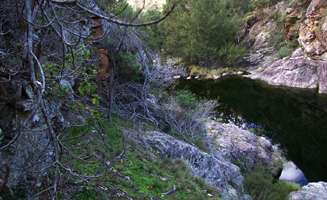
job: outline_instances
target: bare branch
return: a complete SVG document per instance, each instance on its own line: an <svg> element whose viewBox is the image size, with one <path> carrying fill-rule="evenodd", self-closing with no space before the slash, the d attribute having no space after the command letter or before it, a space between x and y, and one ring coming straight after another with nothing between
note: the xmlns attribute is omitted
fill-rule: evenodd
<svg viewBox="0 0 327 200"><path fill-rule="evenodd" d="M159 23L163 21L172 13L176 6L176 4L173 4L172 8L162 17L160 19L149 22L137 24L131 23L127 23L118 19L114 16L109 17L105 15L91 9L90 9L79 3L77 3L75 4L83 10L93 15L108 21L108 22L116 24L121 26L138 27L153 25Z"/></svg>

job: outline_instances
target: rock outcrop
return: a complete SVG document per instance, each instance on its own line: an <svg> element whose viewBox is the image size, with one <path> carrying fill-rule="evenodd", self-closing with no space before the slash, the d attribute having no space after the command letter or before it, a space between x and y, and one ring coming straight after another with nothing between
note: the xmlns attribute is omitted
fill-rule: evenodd
<svg viewBox="0 0 327 200"><path fill-rule="evenodd" d="M272 169L276 169L281 166L282 159L278 149L273 146L270 141L263 137L259 137L248 131L240 128L233 124L226 124L211 120L207 122L208 138L211 141L209 154L192 145L161 132L148 132L144 134L140 134L126 130L124 131L125 137L156 153L161 156L176 159L183 160L187 165L195 176L203 178L206 182L215 187L220 191L224 200L247 200L251 199L248 195L244 194L243 187L243 177L241 173L240 167L245 170L251 170L257 165L264 165Z"/></svg>
<svg viewBox="0 0 327 200"><path fill-rule="evenodd" d="M327 198L327 183L323 182L320 182L316 183L310 183L302 188L302 189L296 192L291 193L289 199L290 200L326 200Z"/></svg>
<svg viewBox="0 0 327 200"><path fill-rule="evenodd" d="M291 57L278 60L272 63L266 67L257 68L249 73L252 73L248 77L255 79L259 79L267 82L272 85L285 86L301 88L318 88L319 84L318 67L321 65L316 61L312 60L308 58L303 55L303 51L300 49L294 53Z"/></svg>
<svg viewBox="0 0 327 200"><path fill-rule="evenodd" d="M249 71L252 74L248 77L255 79L259 79L267 82L272 85L286 86L291 87L316 89L321 93L327 93L327 74L326 70L327 60L327 16L324 14L327 10L327 2L323 0L312 0L311 2L305 1L293 2L289 4L283 2L259 12L258 10L251 16L257 20L249 20L253 23L248 28L248 33L244 40L250 45L251 52L245 59L257 68L250 68ZM273 37L278 34L290 43L295 43L298 41L298 48L293 51L292 55L281 59L277 56L280 46L275 44L278 39ZM260 12L267 13L275 13L276 16L283 17L283 27L276 28L276 21L280 23L279 19L268 14L263 16ZM284 29L283 34L275 32L280 28Z"/></svg>
<svg viewBox="0 0 327 200"><path fill-rule="evenodd" d="M214 156L203 151L191 145L166 134L158 132L150 132L145 135L143 139L145 144L153 150L157 151L161 156L165 156L174 159L180 159L186 162L192 172L195 176L202 177L205 181L214 186L221 192L224 199L229 200L240 199L244 199L242 196L243 177L242 176L240 170L237 166L226 160L222 157L218 155Z"/></svg>
<svg viewBox="0 0 327 200"><path fill-rule="evenodd" d="M281 167L282 161L282 157L277 147L272 145L270 141L264 137L257 136L249 131L240 128L232 123L228 124L222 123L215 121L207 121L208 134L210 138L211 136L213 142L217 147L216 151L228 160L234 163L238 163L243 169L250 170L259 165L264 165L273 168L277 168Z"/></svg>
<svg viewBox="0 0 327 200"><path fill-rule="evenodd" d="M0 181L6 179L5 183L6 187L14 188L19 187L26 189L31 193L36 192L31 189L40 187L44 176L46 176L55 159L55 149L51 139L45 115L54 122L60 119L59 104L55 102L43 101L43 109L35 109L35 106L40 106L40 103L34 94L31 85L23 81L5 81L0 87L0 125L2 134L2 138L0 142L0 169L7 169L4 171L0 170ZM1 76L0 80L5 80ZM53 127L57 124L53 122Z"/></svg>

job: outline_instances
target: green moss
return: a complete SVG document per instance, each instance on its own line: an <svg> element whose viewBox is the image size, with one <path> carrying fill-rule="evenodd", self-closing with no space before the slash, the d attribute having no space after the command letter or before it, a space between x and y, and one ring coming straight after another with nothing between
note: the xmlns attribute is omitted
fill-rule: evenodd
<svg viewBox="0 0 327 200"><path fill-rule="evenodd" d="M136 199L141 199L145 197L154 197L162 199L175 200L173 199L185 200L216 199L220 198L216 190L206 185L201 179L193 177L185 165L182 161L173 161L166 159L159 161L152 161L148 160L143 157L138 155L134 152L129 152L125 160L117 165L117 169L130 178L133 186L126 184L121 184L123 190L125 190ZM172 195L164 195L162 194L173 189L175 186L176 190ZM212 193L213 197L207 195Z"/></svg>
<svg viewBox="0 0 327 200"><path fill-rule="evenodd" d="M73 164L73 168L81 174L83 175L90 176L94 175L102 169L103 169L99 162L95 161L90 161L89 163L77 160L75 160Z"/></svg>
<svg viewBox="0 0 327 200"><path fill-rule="evenodd" d="M101 174L103 175L86 183L82 192L78 191L73 197L73 199L91 200L95 199L108 199L111 194L116 194L116 192L107 192L104 198L99 194L98 185L108 188L116 188L117 190L126 192L129 196L136 200L151 199L151 198L173 200L186 200L219 199L219 193L214 189L205 184L201 179L193 177L183 162L166 159L151 159L148 152L144 151L142 147L129 143L125 150L124 159L113 161L123 150L122 135L120 127L129 127L131 123L118 117L113 116L111 121L101 118L96 118L88 119L83 126L76 127L69 130L65 138L65 145L70 148L71 152L80 157L86 158L85 161L76 158L72 158L67 155L61 160L63 164L79 174L91 176ZM95 158L94 154L103 155L112 163L112 170L108 170L106 166L103 165L102 161ZM165 193L173 190L173 187L177 190L166 196Z"/></svg>

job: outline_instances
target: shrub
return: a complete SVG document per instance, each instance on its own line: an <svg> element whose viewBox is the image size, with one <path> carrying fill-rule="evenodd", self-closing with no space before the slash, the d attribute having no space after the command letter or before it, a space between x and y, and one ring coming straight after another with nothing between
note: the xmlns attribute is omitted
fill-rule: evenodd
<svg viewBox="0 0 327 200"><path fill-rule="evenodd" d="M254 8L259 8L271 6L279 2L280 1L282 0L251 0L251 7Z"/></svg>
<svg viewBox="0 0 327 200"><path fill-rule="evenodd" d="M176 96L176 100L179 105L183 107L187 107L190 108L195 106L197 101L197 99L195 95L191 92L188 90L178 90Z"/></svg>
<svg viewBox="0 0 327 200"><path fill-rule="evenodd" d="M82 82L78 89L78 91L81 96L85 96L88 95L90 96L95 94L96 92L96 90L97 88L95 84L89 81L86 81Z"/></svg>
<svg viewBox="0 0 327 200"><path fill-rule="evenodd" d="M129 52L124 52L119 54L117 59L119 68L117 69L119 74L121 78L125 78L129 80L139 81L142 77L142 67L140 63L138 62L137 57L133 54Z"/></svg>
<svg viewBox="0 0 327 200"><path fill-rule="evenodd" d="M287 199L287 198L290 193L299 189L299 187L297 184L289 183L281 181L274 181L272 174L266 169L262 167L259 167L245 177L245 188L248 193L252 196L254 200L283 200Z"/></svg>
<svg viewBox="0 0 327 200"><path fill-rule="evenodd" d="M239 45L231 43L226 44L224 47L220 49L218 54L226 65L231 66L236 63L239 59L243 57L246 51L245 48Z"/></svg>
<svg viewBox="0 0 327 200"><path fill-rule="evenodd" d="M286 46L281 47L278 51L277 54L277 55L279 58L283 58L289 56L292 52L293 50L290 48Z"/></svg>
<svg viewBox="0 0 327 200"><path fill-rule="evenodd" d="M79 193L75 194L72 199L75 200L89 200L102 199L100 200L104 199L97 191L90 189L85 189Z"/></svg>

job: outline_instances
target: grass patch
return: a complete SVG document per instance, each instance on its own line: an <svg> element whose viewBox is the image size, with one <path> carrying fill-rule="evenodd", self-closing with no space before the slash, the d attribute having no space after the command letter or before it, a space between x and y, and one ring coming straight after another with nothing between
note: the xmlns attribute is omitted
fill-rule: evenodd
<svg viewBox="0 0 327 200"><path fill-rule="evenodd" d="M253 197L253 200L285 200L291 192L296 191L300 188L300 186L296 184L280 181L274 180L272 175L271 174L268 170L261 167L259 167L245 177L245 188L248 193Z"/></svg>
<svg viewBox="0 0 327 200"><path fill-rule="evenodd" d="M122 185L124 189L136 199L142 199L152 197L161 199L174 200L176 199L183 200L220 199L217 191L211 187L207 186L201 179L192 176L190 172L182 161L174 161L167 159L160 161L152 161L148 160L134 152L130 151L128 154L126 159L121 163L116 166L118 170L131 179L134 187L130 187L130 185ZM164 195L163 193L173 190L171 189L176 188L175 192L169 195Z"/></svg>
<svg viewBox="0 0 327 200"><path fill-rule="evenodd" d="M63 164L79 174L91 176L102 174L99 178L93 179L81 185L80 189L76 191L70 198L76 200L126 199L126 198L109 195L116 195L117 191L121 191L134 199L139 200L149 199L186 200L203 200L201 199L215 200L219 199L219 193L213 188L205 184L203 180L193 177L190 172L182 161L174 161L167 159L149 159L149 154L133 144L128 145L124 158L112 163L112 170L108 170L105 165L93 156L94 154L103 155L110 160L122 152L123 146L122 141L122 133L120 127L129 127L131 124L127 121L114 116L111 122L105 119L100 118L94 119L88 119L83 126L74 127L69 130L64 138L64 145L69 148L72 153L86 160L76 159L66 155L61 159ZM101 187L106 187L109 191L101 191ZM171 194L167 195L166 193L175 189ZM73 177L68 179L74 181Z"/></svg>

